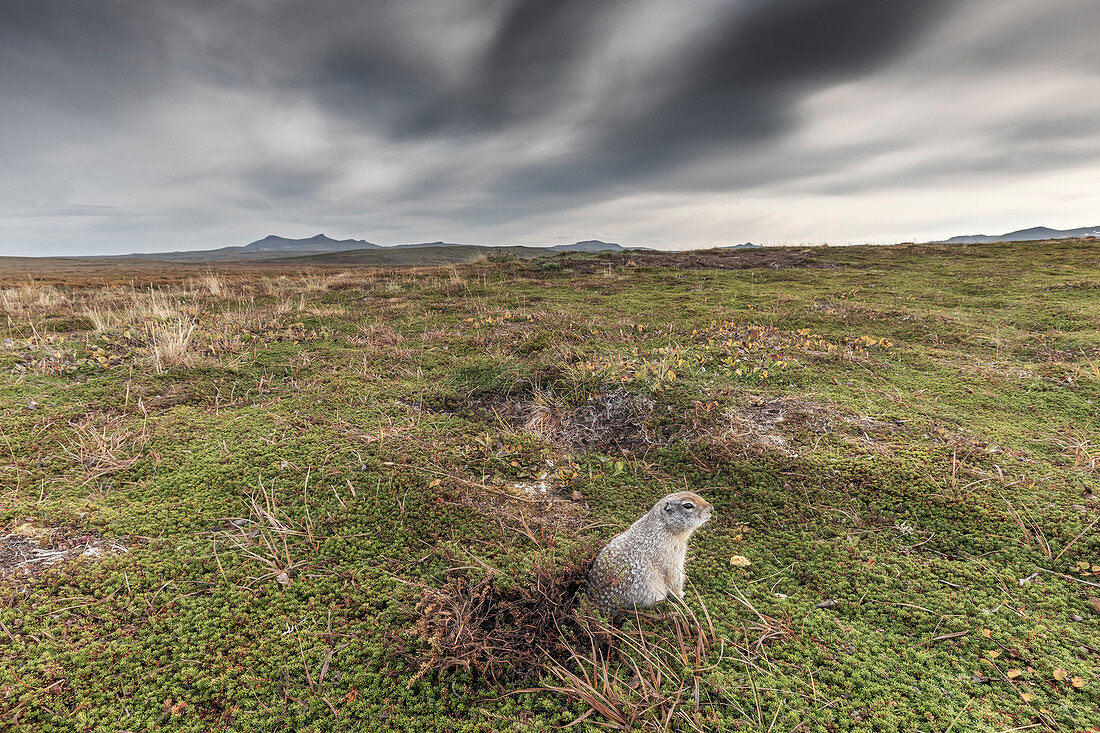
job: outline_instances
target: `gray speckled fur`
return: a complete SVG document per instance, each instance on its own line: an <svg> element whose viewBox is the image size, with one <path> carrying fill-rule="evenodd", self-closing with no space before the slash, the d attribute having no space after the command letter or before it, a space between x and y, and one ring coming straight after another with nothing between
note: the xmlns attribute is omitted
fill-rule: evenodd
<svg viewBox="0 0 1100 733"><path fill-rule="evenodd" d="M680 492L665 497L624 532L613 538L598 554L588 574L588 594L604 612L650 607L672 595L682 596L685 577L685 564L688 539L695 530L710 518L714 507L693 492Z"/></svg>

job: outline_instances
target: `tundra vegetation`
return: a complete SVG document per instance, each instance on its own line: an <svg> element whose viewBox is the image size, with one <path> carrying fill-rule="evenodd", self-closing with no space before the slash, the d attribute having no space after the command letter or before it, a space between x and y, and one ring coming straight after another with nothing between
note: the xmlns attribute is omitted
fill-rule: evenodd
<svg viewBox="0 0 1100 733"><path fill-rule="evenodd" d="M12 260L0 266L0 728L15 731L352 731L361 730L536 731L556 728L739 731L1096 731L1100 703L1100 242L1083 240L1031 243L576 255L431 268L263 267ZM701 493L717 510L690 545L686 598L610 625L575 595L595 549L666 494L687 489Z"/></svg>

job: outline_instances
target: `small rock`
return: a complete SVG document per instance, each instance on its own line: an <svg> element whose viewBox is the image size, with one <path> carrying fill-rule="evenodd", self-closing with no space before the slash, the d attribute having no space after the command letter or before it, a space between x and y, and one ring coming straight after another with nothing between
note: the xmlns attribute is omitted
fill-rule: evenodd
<svg viewBox="0 0 1100 733"><path fill-rule="evenodd" d="M1084 618L1078 614L1074 614L1072 617L1073 620L1079 622L1084 620Z"/></svg>
<svg viewBox="0 0 1100 733"><path fill-rule="evenodd" d="M287 574L288 573L283 572L276 576L276 580L282 585L287 586L291 584L291 580Z"/></svg>
<svg viewBox="0 0 1100 733"><path fill-rule="evenodd" d="M244 527L252 523L250 520L243 518L235 518L230 520L232 524L237 527Z"/></svg>
<svg viewBox="0 0 1100 733"><path fill-rule="evenodd" d="M38 408L38 404L35 400L31 400L28 405L28 409L30 410L34 410Z"/></svg>
<svg viewBox="0 0 1100 733"><path fill-rule="evenodd" d="M816 604L815 607L821 609L830 608L836 605L836 601L832 599L828 599Z"/></svg>
<svg viewBox="0 0 1100 733"><path fill-rule="evenodd" d="M580 490L575 490L572 492L571 499L574 501L582 501L584 497Z"/></svg>

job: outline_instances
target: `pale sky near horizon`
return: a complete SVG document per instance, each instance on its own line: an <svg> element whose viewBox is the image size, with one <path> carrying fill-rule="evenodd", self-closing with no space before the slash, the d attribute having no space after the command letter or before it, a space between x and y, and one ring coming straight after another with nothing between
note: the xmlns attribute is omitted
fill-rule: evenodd
<svg viewBox="0 0 1100 733"><path fill-rule="evenodd" d="M1093 0L703 0L683 4L657 0L322 0L306 3L283 0L9 0L0 8L0 255L73 255L211 248L244 244L272 233L297 238L319 233L386 244L441 240L466 243L548 245L596 238L628 245L682 248L753 242L777 244L923 241L963 234L996 234L1037 225L1064 228L1100 225L1100 3Z"/></svg>

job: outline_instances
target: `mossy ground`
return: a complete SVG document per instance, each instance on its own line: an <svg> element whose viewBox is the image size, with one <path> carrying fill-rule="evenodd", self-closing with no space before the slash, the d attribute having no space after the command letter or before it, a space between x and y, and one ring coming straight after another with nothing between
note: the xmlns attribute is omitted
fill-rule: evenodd
<svg viewBox="0 0 1100 733"><path fill-rule="evenodd" d="M550 691L501 694L470 671L422 674L408 651L422 584L440 588L456 567L491 568L522 583L534 563L610 537L668 492L691 488L716 505L716 516L691 542L688 606L706 610L730 649L750 649L758 611L777 623L779 633L748 656L729 653L706 672L696 723L712 730L917 731L1089 730L1100 722L1100 372L1100 243L1078 242L817 249L795 268L680 269L673 258L568 256L547 262L490 262L447 269L186 274L175 280L158 271L152 292L122 268L89 276L70 263L46 285L15 265L6 272L4 346L0 351L0 528L8 553L0 556L0 728L29 731L210 730L545 730L577 720L588 706ZM644 395L626 455L611 440L572 451L559 422L600 395ZM183 352L157 362L152 353L159 322L194 325ZM524 400L523 419L508 419L492 406ZM164 313L139 302L161 296Z"/></svg>

